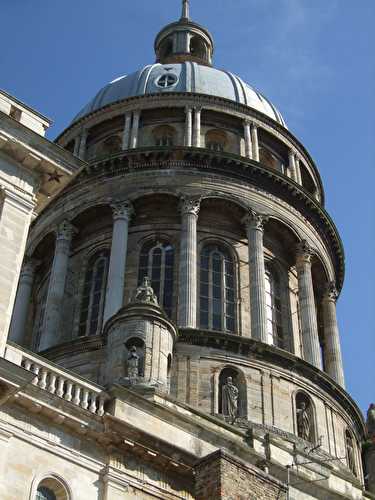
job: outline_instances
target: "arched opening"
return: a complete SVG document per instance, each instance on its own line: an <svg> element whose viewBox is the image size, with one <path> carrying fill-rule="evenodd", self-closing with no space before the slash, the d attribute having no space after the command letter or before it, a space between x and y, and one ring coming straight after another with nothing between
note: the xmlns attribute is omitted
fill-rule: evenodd
<svg viewBox="0 0 375 500"><path fill-rule="evenodd" d="M218 387L218 411L222 416L230 421L234 421L237 418L247 418L247 397L246 382L242 372L234 368L228 367L220 371Z"/></svg>
<svg viewBox="0 0 375 500"><path fill-rule="evenodd" d="M297 434L300 438L312 443L317 443L316 427L314 409L313 404L311 399L308 395L303 392L299 391L296 395L295 399L296 417L296 424Z"/></svg>
<svg viewBox="0 0 375 500"><path fill-rule="evenodd" d="M122 142L120 137L115 135L114 135L107 138L100 144L99 145L97 151L97 155L110 155L121 151L122 149Z"/></svg>
<svg viewBox="0 0 375 500"><path fill-rule="evenodd" d="M206 133L205 142L206 148L211 150L214 151L221 152L225 151L227 142L227 138L226 133L220 130L214 129L215 130L211 130Z"/></svg>
<svg viewBox="0 0 375 500"><path fill-rule="evenodd" d="M152 133L154 138L155 145L163 147L170 147L176 145L176 130L172 126L168 125L163 125L155 128Z"/></svg>
<svg viewBox="0 0 375 500"><path fill-rule="evenodd" d="M312 196L316 197L317 193L317 187L313 179L306 166L300 161L300 169L301 173L302 185Z"/></svg>
<svg viewBox="0 0 375 500"><path fill-rule="evenodd" d="M205 43L202 39L197 36L193 36L190 41L190 54L195 57L201 59L207 60L207 48Z"/></svg>
<svg viewBox="0 0 375 500"><path fill-rule="evenodd" d="M102 318L104 309L106 288L110 253L108 249L104 249L97 252L89 259L85 273L84 284L81 299L79 330L78 336L88 336L100 334L102 323Z"/></svg>
<svg viewBox="0 0 375 500"><path fill-rule="evenodd" d="M348 429L345 432L346 457L347 465L347 466L354 475L357 476L356 460L355 455L356 455L355 448L355 442L351 433Z"/></svg>
<svg viewBox="0 0 375 500"><path fill-rule="evenodd" d="M174 247L168 242L164 242L152 240L147 242L143 245L140 253L139 262L138 280L139 286L143 281L144 277L148 276L151 280L151 285L158 298L159 303L164 309L169 318L172 316L174 283Z"/></svg>
<svg viewBox="0 0 375 500"><path fill-rule="evenodd" d="M67 489L63 483L55 478L49 477L42 480L38 485L35 494L35 500L70 500L70 495Z"/></svg>
<svg viewBox="0 0 375 500"><path fill-rule="evenodd" d="M137 337L134 337L127 340L125 344L126 352L126 377L133 381L134 381L145 376L145 356L146 352L145 348L145 344L143 340Z"/></svg>
<svg viewBox="0 0 375 500"><path fill-rule="evenodd" d="M289 162L288 153L288 149L285 144L267 131L262 128L258 128L259 142L259 159L261 163L284 174L286 174Z"/></svg>
<svg viewBox="0 0 375 500"><path fill-rule="evenodd" d="M200 327L206 329L231 332L234 333L236 329L236 293L235 264L231 254L224 246L213 243L209 243L202 248L200 258Z"/></svg>
<svg viewBox="0 0 375 500"><path fill-rule="evenodd" d="M160 44L158 53L159 55L159 60L161 61L166 58L172 55L173 53L173 42L172 38L166 38Z"/></svg>

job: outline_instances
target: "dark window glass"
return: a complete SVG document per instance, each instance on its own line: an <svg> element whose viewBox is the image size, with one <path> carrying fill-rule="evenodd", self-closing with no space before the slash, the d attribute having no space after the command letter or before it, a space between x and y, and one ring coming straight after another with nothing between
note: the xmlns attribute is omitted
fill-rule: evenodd
<svg viewBox="0 0 375 500"><path fill-rule="evenodd" d="M38 488L36 495L36 500L56 500L56 496L53 491L46 487L42 486Z"/></svg>
<svg viewBox="0 0 375 500"><path fill-rule="evenodd" d="M281 297L279 277L276 273L270 270L266 270L265 282L266 288L266 298L267 320L267 332L268 336L267 341L270 345L274 345L283 348L284 346L283 328L282 323Z"/></svg>
<svg viewBox="0 0 375 500"><path fill-rule="evenodd" d="M138 280L140 285L146 275L151 279L151 285L158 298L159 303L164 309L167 315L171 317L173 308L174 262L174 248L168 243L156 242L155 241L144 244L141 250L139 261L139 265Z"/></svg>
<svg viewBox="0 0 375 500"><path fill-rule="evenodd" d="M230 255L226 250L214 244L210 244L203 248L200 257L200 327L202 328L233 332L235 331L235 295L234 264Z"/></svg>
<svg viewBox="0 0 375 500"><path fill-rule="evenodd" d="M95 335L100 333L104 308L105 297L107 277L109 261L109 251L106 249L98 252L90 258L85 275L85 279L81 301L79 328L79 336Z"/></svg>

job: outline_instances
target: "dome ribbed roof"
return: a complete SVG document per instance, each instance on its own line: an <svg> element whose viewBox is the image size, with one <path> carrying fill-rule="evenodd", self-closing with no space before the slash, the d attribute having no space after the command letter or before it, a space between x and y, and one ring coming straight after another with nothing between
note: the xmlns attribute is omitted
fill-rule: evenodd
<svg viewBox="0 0 375 500"><path fill-rule="evenodd" d="M100 90L96 96L86 105L74 119L73 122L105 106L130 97L151 94L174 92L205 94L225 98L246 105L263 113L285 127L286 125L281 114L268 99L237 76L229 72L187 61L182 63L174 64L157 64L149 65L130 75L121 77L113 81ZM159 78L166 74L175 76L169 79L174 83L168 86L160 86Z"/></svg>

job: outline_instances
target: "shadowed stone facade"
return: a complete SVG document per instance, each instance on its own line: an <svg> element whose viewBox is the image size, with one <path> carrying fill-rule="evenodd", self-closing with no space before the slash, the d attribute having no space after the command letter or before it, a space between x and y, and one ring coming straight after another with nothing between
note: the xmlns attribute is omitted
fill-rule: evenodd
<svg viewBox="0 0 375 500"><path fill-rule="evenodd" d="M31 224L10 333L0 364L0 440L5 451L0 457L0 497L5 500L48 498L62 500L185 499L210 500L223 499L359 499L372 497L365 492L361 450L366 428L361 413L345 389L336 307L344 277L344 256L340 237L324 206L324 192L318 169L306 149L288 130L282 116L268 100L233 74L212 68L214 43L209 31L190 20L189 2L184 0L181 20L164 28L155 39L156 64L110 83L82 110L49 148L60 152L76 174L62 192L56 194Z"/></svg>

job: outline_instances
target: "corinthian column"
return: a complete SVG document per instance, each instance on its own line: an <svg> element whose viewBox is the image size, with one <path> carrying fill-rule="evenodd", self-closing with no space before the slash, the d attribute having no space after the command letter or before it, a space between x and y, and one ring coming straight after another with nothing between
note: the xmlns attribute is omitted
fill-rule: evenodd
<svg viewBox="0 0 375 500"><path fill-rule="evenodd" d="M26 259L23 264L21 271L13 314L10 331L10 339L15 342L22 345L24 338L28 312L35 273L35 270L39 263L40 262L33 259Z"/></svg>
<svg viewBox="0 0 375 500"><path fill-rule="evenodd" d="M111 317L119 311L123 304L123 296L126 267L127 249L129 222L133 212L132 204L128 201L117 202L112 205L113 213L113 233L109 267L103 319L103 325Z"/></svg>
<svg viewBox="0 0 375 500"><path fill-rule="evenodd" d="M57 227L56 238L55 252L49 281L43 327L40 345L40 351L58 344L62 341L60 324L61 322L62 309L69 259L72 238L76 231L73 225L68 221L64 221Z"/></svg>
<svg viewBox="0 0 375 500"><path fill-rule="evenodd" d="M324 328L325 368L327 372L337 383L343 387L345 386L343 367L339 334L336 311L336 302L338 295L338 293L334 282L330 282L327 286L322 301L323 322Z"/></svg>
<svg viewBox="0 0 375 500"><path fill-rule="evenodd" d="M127 150L129 147L130 134L131 124L131 116L132 116L131 112L127 112L125 115L125 121L123 133L122 142L122 150Z"/></svg>
<svg viewBox="0 0 375 500"><path fill-rule="evenodd" d="M267 328L266 305L265 272L263 239L264 231L264 223L268 220L266 216L259 214L252 210L250 210L249 214L245 217L244 221L246 225L248 241L249 263L250 302L251 322L251 337L262 342L267 342Z"/></svg>
<svg viewBox="0 0 375 500"><path fill-rule="evenodd" d="M192 146L192 108L187 106L185 109L186 116L185 129L185 146L190 147Z"/></svg>
<svg viewBox="0 0 375 500"><path fill-rule="evenodd" d="M301 327L301 331L304 359L321 370L322 365L318 332L317 318L311 269L311 260L313 252L307 241L301 241L297 248L297 252L296 267L298 275L298 287Z"/></svg>
<svg viewBox="0 0 375 500"><path fill-rule="evenodd" d="M202 108L200 107L195 107L194 125L193 138L193 146L196 147L200 147L201 145L201 112Z"/></svg>
<svg viewBox="0 0 375 500"><path fill-rule="evenodd" d="M179 313L178 318L180 327L191 328L196 328L197 306L197 223L200 206L200 198L196 197L182 197L180 204L180 210L182 218L181 227L180 262L180 267L179 274L180 278L179 299Z"/></svg>
<svg viewBox="0 0 375 500"><path fill-rule="evenodd" d="M256 124L252 123L251 125L251 129L252 149L252 159L259 162L259 147L258 132L258 128Z"/></svg>

